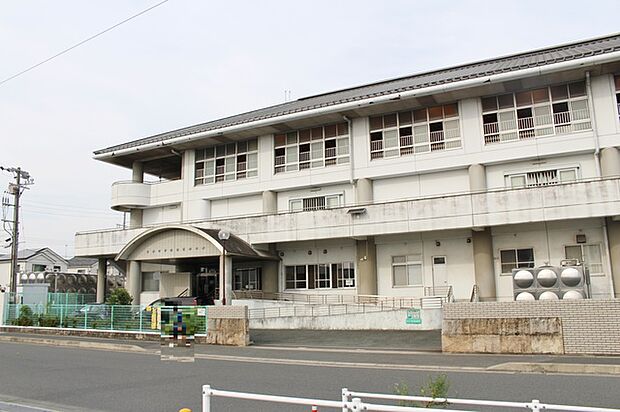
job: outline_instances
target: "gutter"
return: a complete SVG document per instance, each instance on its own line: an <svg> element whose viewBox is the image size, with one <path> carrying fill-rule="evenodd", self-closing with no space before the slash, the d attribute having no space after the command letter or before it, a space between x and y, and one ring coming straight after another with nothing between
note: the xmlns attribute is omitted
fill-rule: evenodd
<svg viewBox="0 0 620 412"><path fill-rule="evenodd" d="M95 155L94 159L105 159L120 155L133 153L174 144L186 143L199 138L218 136L227 133L236 132L262 126L267 126L275 123L307 118L322 114L348 110L392 100L424 96L493 83L497 83L524 77L531 77L579 67L606 63L620 59L620 51L557 63L544 66L524 69L473 79L469 79L451 83L406 91L401 93L393 93L377 97L373 97L304 111L250 122L198 133L191 135L178 137L167 140Z"/></svg>
<svg viewBox="0 0 620 412"><path fill-rule="evenodd" d="M353 147L352 142L353 138L352 127L352 122L350 118L346 116L343 116L343 118L347 123L348 127L349 139L349 170L350 174L349 181L352 186L354 183L354 169L353 158L354 160L353 151Z"/></svg>

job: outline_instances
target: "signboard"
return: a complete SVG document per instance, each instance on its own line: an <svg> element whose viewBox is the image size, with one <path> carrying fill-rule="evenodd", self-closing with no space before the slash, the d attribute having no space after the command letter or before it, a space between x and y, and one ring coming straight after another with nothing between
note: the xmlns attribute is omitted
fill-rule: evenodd
<svg viewBox="0 0 620 412"><path fill-rule="evenodd" d="M406 324L421 324L422 322L421 316L420 309L412 308L407 310Z"/></svg>

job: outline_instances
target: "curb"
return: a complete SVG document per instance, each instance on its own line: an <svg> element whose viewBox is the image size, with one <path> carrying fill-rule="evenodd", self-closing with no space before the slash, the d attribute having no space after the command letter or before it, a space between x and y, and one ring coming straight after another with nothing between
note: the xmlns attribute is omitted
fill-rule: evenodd
<svg viewBox="0 0 620 412"><path fill-rule="evenodd" d="M486 370L495 371L525 372L536 373L580 374L613 375L620 375L620 365L602 364L584 364L562 363L547 363L525 362L508 362L487 367Z"/></svg>
<svg viewBox="0 0 620 412"><path fill-rule="evenodd" d="M20 336L0 336L0 342L37 344L42 345L66 347L72 347L84 349L93 349L115 351L149 353L146 349L136 345L114 344L110 343L86 341L67 340Z"/></svg>

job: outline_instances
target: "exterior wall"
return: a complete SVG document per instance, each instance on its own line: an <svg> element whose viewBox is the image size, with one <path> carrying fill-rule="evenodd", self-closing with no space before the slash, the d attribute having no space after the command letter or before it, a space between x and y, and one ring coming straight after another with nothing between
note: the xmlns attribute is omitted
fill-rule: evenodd
<svg viewBox="0 0 620 412"><path fill-rule="evenodd" d="M599 219L587 219L583 220L577 220L542 223L535 223L520 225L492 227L497 292L496 297L501 300L513 300L512 289L512 275L501 274L500 259L500 249L534 248L535 266L541 266L546 264L559 265L560 261L565 258L564 246L569 245L575 245L575 235L579 233L586 234L587 244L599 244L601 248L604 273L591 273L592 293L594 298L610 298L610 269L607 263L606 254L607 248L604 243L602 223Z"/></svg>
<svg viewBox="0 0 620 412"><path fill-rule="evenodd" d="M492 318L496 319L559 318L561 322L564 345L564 354L620 354L620 299L607 300L554 301L518 302L492 302L470 303L456 303L444 305L443 320L474 319Z"/></svg>
<svg viewBox="0 0 620 412"><path fill-rule="evenodd" d="M456 299L468 299L475 281L473 259L473 248L471 243L467 243L467 239L471 237L471 231L461 230L463 231L449 231L424 234L412 234L376 237L378 294L383 295L415 297L424 297L424 287L433 286L433 256L446 256L448 283L453 286ZM404 255L421 255L424 284L420 286L393 286L392 271L392 256L401 256ZM437 241L440 245L436 246Z"/></svg>
<svg viewBox="0 0 620 412"><path fill-rule="evenodd" d="M8 288L10 284L11 266L10 262L0 262L0 284L4 287Z"/></svg>
<svg viewBox="0 0 620 412"><path fill-rule="evenodd" d="M153 225L171 223L179 223L182 219L181 212L182 210L179 204L170 205L157 207L148 208L143 210L142 220L142 224L146 226Z"/></svg>
<svg viewBox="0 0 620 412"><path fill-rule="evenodd" d="M281 213L289 211L289 201L293 199L307 198L320 196L335 195L342 195L342 205L350 205L355 203L355 192L353 187L349 184L341 184L339 185L329 185L313 188L305 188L294 190L289 190L278 192L277 197L277 211Z"/></svg>
<svg viewBox="0 0 620 412"><path fill-rule="evenodd" d="M437 195L445 193L448 187L452 193L465 192L469 190L468 174L466 169L459 169L433 173L413 175L375 180L373 183L373 196L375 202L382 202Z"/></svg>
<svg viewBox="0 0 620 412"><path fill-rule="evenodd" d="M235 197L213 200L211 202L211 218L219 218L231 216L238 216L253 215L259 213L262 209L262 197L257 195L252 196Z"/></svg>

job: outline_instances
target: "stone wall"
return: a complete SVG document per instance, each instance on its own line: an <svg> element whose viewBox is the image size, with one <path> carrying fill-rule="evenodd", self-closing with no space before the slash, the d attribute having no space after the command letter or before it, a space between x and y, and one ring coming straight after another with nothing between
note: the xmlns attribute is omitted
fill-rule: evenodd
<svg viewBox="0 0 620 412"><path fill-rule="evenodd" d="M206 343L222 345L247 346L250 344L248 310L247 306L214 306L208 308L208 325L207 330Z"/></svg>
<svg viewBox="0 0 620 412"><path fill-rule="evenodd" d="M458 335L467 340L479 336L484 340L485 335L507 336L506 329L502 329L502 322L508 322L517 319L530 319L531 336L542 336L540 328L544 319L558 319L564 348L563 353L570 354L620 354L620 299L608 299L606 300L586 300L507 302L453 303L444 305L443 322L442 345L446 351L455 351L454 342ZM472 319L483 319L487 322L484 326L485 334L462 334L467 321L471 323ZM531 348L538 351L532 353L556 353L548 351L553 350L555 343L546 342L545 351L532 341ZM498 349L501 354L502 347L487 340L487 344L476 343L478 350L480 346ZM553 320L547 320L547 336L551 336L556 325ZM471 352L476 351L471 343ZM496 322L488 322L494 318ZM527 327L524 322L521 327ZM487 333L493 329L494 333Z"/></svg>

